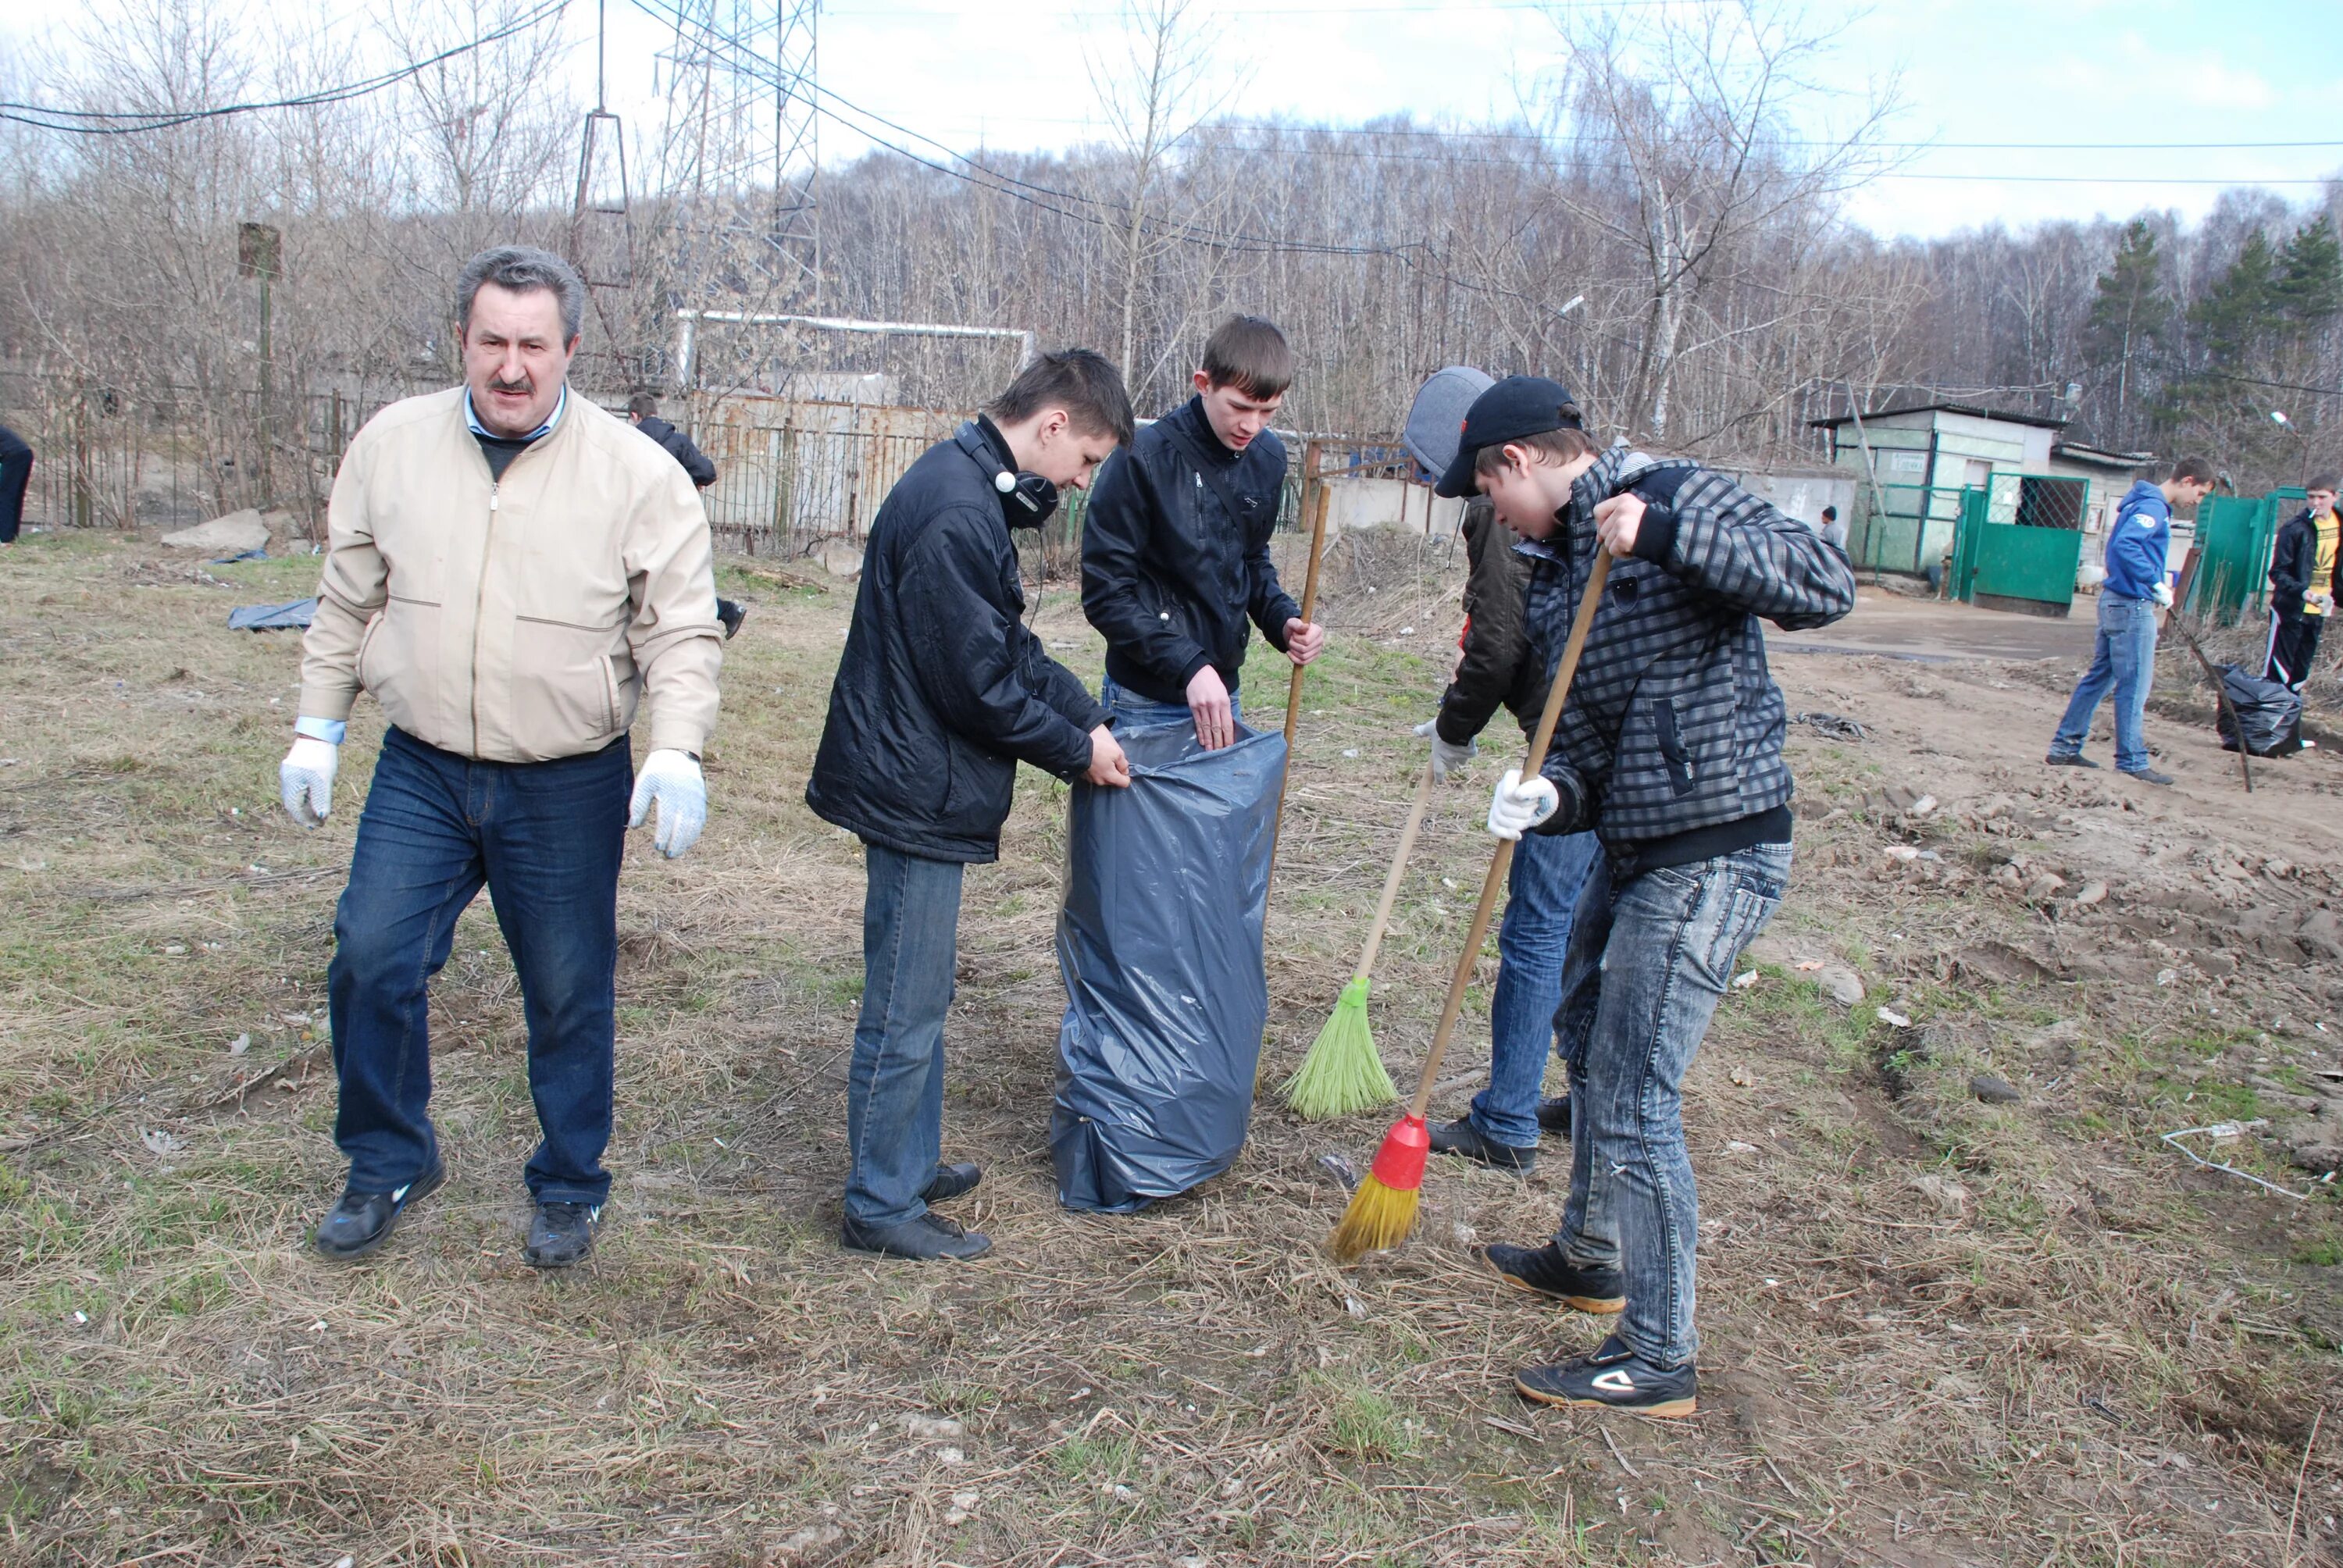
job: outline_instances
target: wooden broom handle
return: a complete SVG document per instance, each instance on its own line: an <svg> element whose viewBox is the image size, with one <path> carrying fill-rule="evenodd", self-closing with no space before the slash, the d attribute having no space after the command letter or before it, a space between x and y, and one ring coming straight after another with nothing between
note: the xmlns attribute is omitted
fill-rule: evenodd
<svg viewBox="0 0 2343 1568"><path fill-rule="evenodd" d="M1421 1121L1425 1116L1437 1071L1455 1025L1515 849L1514 840L1499 840L1468 934L1449 987L1440 1020L1408 1114ZM1597 544L1594 561L1520 775L1524 780L1540 773L1601 598L1613 559L1607 548Z"/></svg>
<svg viewBox="0 0 2343 1568"><path fill-rule="evenodd" d="M1427 806L1435 773L1428 762L1395 852L1372 924L1363 957L1353 977L1355 980L1366 979L1371 973Z"/></svg>

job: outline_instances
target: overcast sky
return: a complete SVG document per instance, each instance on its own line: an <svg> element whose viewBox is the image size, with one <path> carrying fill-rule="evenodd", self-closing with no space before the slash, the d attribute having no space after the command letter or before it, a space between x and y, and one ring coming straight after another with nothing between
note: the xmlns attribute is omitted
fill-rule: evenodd
<svg viewBox="0 0 2343 1568"><path fill-rule="evenodd" d="M2343 2L2320 0L1885 0L1866 7L1815 0L1809 12L1838 36L1828 74L1855 102L1874 85L1899 75L1905 108L1889 134L1916 146L1902 168L1855 195L1850 216L1882 233L1932 236L1968 226L2172 208L2196 217L2227 185L2260 184L2298 203L2343 167ZM1433 124L1468 125L1514 116L1564 57L1549 6L1519 0L1266 0L1255 5L1201 0L1236 89L1226 108L1233 117L1352 125L1402 112ZM1109 0L825 0L820 27L820 81L829 92L954 148L1061 148L1101 132L1086 56L1114 49L1117 9ZM607 0L611 107L651 124L653 71L673 32L632 0ZM89 0L11 0L12 23L21 30L88 25ZM596 4L574 0L563 25L581 44L572 58L590 98ZM833 165L870 146L834 123L821 125L823 160ZM1683 14L1712 0L1627 0L1647 13ZM2011 143L2133 144L2127 146L2011 146Z"/></svg>

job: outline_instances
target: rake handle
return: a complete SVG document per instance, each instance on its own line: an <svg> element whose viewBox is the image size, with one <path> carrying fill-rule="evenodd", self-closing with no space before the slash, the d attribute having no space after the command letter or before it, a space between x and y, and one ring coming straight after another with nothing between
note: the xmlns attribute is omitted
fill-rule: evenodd
<svg viewBox="0 0 2343 1568"><path fill-rule="evenodd" d="M1396 900L1418 831L1426 811L1434 777L1433 768L1427 764L1401 837L1371 927L1362 959L1354 975L1354 980L1364 980L1370 975Z"/></svg>
<svg viewBox="0 0 2343 1568"><path fill-rule="evenodd" d="M1441 1018L1408 1112L1413 1120L1423 1121L1441 1061L1450 1040L1513 855L1515 841L1499 840L1448 991ZM1542 769L1604 591L1613 559L1608 550L1598 544L1594 563L1522 769L1523 779L1535 776Z"/></svg>

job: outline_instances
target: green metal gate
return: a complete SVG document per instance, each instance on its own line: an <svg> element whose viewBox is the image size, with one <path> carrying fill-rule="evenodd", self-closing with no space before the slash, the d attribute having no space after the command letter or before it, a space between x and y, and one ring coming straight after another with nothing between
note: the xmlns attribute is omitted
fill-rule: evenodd
<svg viewBox="0 0 2343 1568"><path fill-rule="evenodd" d="M2187 608L2194 614L2211 617L2222 625L2232 625L2260 608L2267 597L2267 573L2275 535L2280 524L2300 506L2305 491L2289 487L2262 497L2208 497L2199 504L2194 527L2197 556Z"/></svg>
<svg viewBox="0 0 2343 1568"><path fill-rule="evenodd" d="M1964 491L1953 557L1952 598L1990 608L2056 617L2068 615L2075 589L2083 535L2077 527L2058 526L2068 511L2061 493L2026 483L2027 476L1995 475L1990 488L1971 488ZM2030 512L2052 519L2038 523L2016 520ZM2079 508L2071 508L2079 522Z"/></svg>

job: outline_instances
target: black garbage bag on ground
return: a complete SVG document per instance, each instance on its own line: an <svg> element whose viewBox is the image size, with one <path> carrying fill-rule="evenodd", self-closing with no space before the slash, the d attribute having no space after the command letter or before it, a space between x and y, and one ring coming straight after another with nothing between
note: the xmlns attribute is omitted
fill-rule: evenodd
<svg viewBox="0 0 2343 1568"><path fill-rule="evenodd" d="M1242 729L1233 747L1206 752L1185 722L1120 733L1134 778L1128 790L1075 785L1070 826L1069 869L1056 944L1070 1000L1061 1030L1051 1138L1061 1202L1072 1209L1126 1213L1184 1191L1228 1168L1244 1142L1267 1008L1262 938L1273 819L1286 749L1282 735Z"/></svg>
<svg viewBox="0 0 2343 1568"><path fill-rule="evenodd" d="M2234 709L2249 751L2256 756L2283 756L2300 750L2299 725L2302 698L2280 682L2265 679L2234 665L2223 668L2221 677L2228 708ZM2218 712L2216 721L2223 749L2237 750L2237 739L2227 710Z"/></svg>

